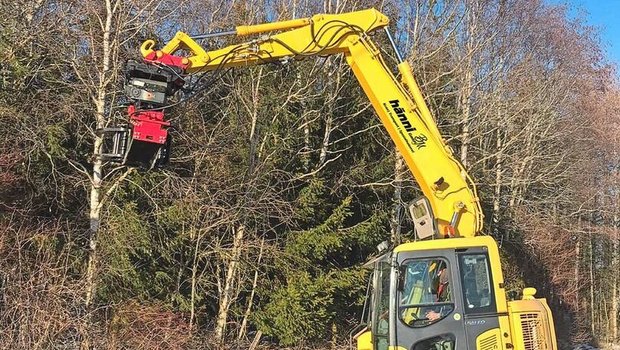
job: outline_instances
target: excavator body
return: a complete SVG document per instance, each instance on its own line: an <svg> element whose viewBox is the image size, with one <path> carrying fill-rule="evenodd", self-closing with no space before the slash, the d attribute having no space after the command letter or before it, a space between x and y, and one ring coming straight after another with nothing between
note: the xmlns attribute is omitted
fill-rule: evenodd
<svg viewBox="0 0 620 350"><path fill-rule="evenodd" d="M373 268L372 287L367 302L366 319L356 337L358 350L500 350L557 350L552 316L545 299L536 299L534 288L524 288L522 300L507 301L497 243L490 236L481 236L483 217L475 185L443 139L418 87L408 63L400 57L391 37L386 31L398 59L399 80L395 77L368 34L389 24L389 18L374 9L360 11L239 27L228 31L195 36L180 32L159 50L153 40L146 40L140 48L145 62L128 66L126 91L131 102L128 118L129 131L124 134L116 133L118 161L127 164L138 164L148 168L162 164L162 151L167 154L170 140L164 113L168 102L183 84L183 78L192 74L310 56L343 55L425 196L411 205L410 211L415 227L415 241L402 244L369 263ZM206 51L195 40L225 35L246 35L280 32L212 51Z"/></svg>

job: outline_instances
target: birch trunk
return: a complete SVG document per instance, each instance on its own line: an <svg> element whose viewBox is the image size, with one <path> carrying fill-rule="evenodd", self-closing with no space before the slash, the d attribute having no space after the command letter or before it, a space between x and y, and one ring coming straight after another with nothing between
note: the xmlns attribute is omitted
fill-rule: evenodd
<svg viewBox="0 0 620 350"><path fill-rule="evenodd" d="M195 240L193 256L192 267L191 287L190 306L190 317L189 324L190 332L192 332L196 325L195 304L197 287L198 283L197 278L200 249L201 235L193 230L190 234L190 239Z"/></svg>
<svg viewBox="0 0 620 350"><path fill-rule="evenodd" d="M306 99L302 98L300 102L303 123L304 141L304 146L301 152L302 154L301 159L302 157L303 168L306 173L310 171L310 163L311 159L310 155L311 149L311 139L310 141L311 132L310 125L311 119L306 107ZM300 75L299 71L296 76L297 81L302 81L301 73Z"/></svg>
<svg viewBox="0 0 620 350"><path fill-rule="evenodd" d="M233 299L234 287L234 282L241 253L241 245L243 241L246 229L245 225L241 224L236 227L234 232L233 245L229 262L227 268L224 287L221 294L217 320L216 322L215 335L216 340L219 344L223 344L224 337L228 315L229 308Z"/></svg>
<svg viewBox="0 0 620 350"><path fill-rule="evenodd" d="M467 14L466 43L465 47L463 69L462 73L463 77L462 84L460 91L459 102L461 109L461 121L462 127L460 136L461 140L460 159L465 169L467 169L468 163L468 154L470 141L471 106L471 102L473 91L474 77L473 58L476 47L476 43L478 28L478 2L475 0L471 2Z"/></svg>
<svg viewBox="0 0 620 350"><path fill-rule="evenodd" d="M574 306L575 304L576 313L580 314L580 300L579 293L581 289L580 286L581 281L580 276L581 252L581 240L578 236L575 247L575 265L574 269L575 287L576 285L575 292L575 301ZM578 230L581 230L581 219L578 222Z"/></svg>
<svg viewBox="0 0 620 350"><path fill-rule="evenodd" d="M395 244L399 244L401 241L401 232L402 224L401 226L402 206L402 185L405 171L406 171L404 159L396 149L395 155L394 176L394 180L393 184L394 188L392 210L390 221L391 231L391 241Z"/></svg>
<svg viewBox="0 0 620 350"><path fill-rule="evenodd" d="M252 310L254 298L256 290L258 283L259 274L259 270L260 269L256 268L254 274L251 292L249 298L248 302L241 325L238 335L238 340L240 340L244 337L246 333L247 325ZM260 266L262 260L264 245L264 237L261 242L258 259L257 260L257 266Z"/></svg>
<svg viewBox="0 0 620 350"><path fill-rule="evenodd" d="M325 129L319 155L319 161L316 168L318 169L324 165L328 160L330 142L332 131L338 126L334 126L334 119L335 109L338 98L338 94L340 87L340 72L335 65L333 58L327 58L326 63L323 68L323 72L326 78L325 87L325 108L322 110L325 115Z"/></svg>
<svg viewBox="0 0 620 350"><path fill-rule="evenodd" d="M502 136L501 129L499 124L501 123L500 118L498 118L498 127L496 137L496 143L497 151L496 155L495 174L494 196L493 201L492 224L492 232L494 237L499 238L499 229L501 198L503 162L502 141ZM507 231L504 235L508 235ZM507 239L510 237L503 237Z"/></svg>
<svg viewBox="0 0 620 350"><path fill-rule="evenodd" d="M330 141L330 137L332 129L333 118L330 110L327 116L325 122L325 130L321 146L318 167L322 166L327 160L328 149Z"/></svg>
<svg viewBox="0 0 620 350"><path fill-rule="evenodd" d="M90 316L93 306L93 302L96 291L96 284L97 262L98 255L97 246L97 237L101 222L100 217L102 201L103 163L99 156L102 150L103 142L102 136L96 135L94 141L93 152L94 158L90 192L88 260L86 274L86 282L85 309L88 314L86 328L90 329ZM108 77L111 65L111 54L112 48L111 41L112 21L114 13L118 6L118 3L113 6L110 0L105 1L106 16L102 28L102 59L98 79L97 94L94 101L95 107L95 111L96 127L99 129L105 127L105 109L108 83ZM89 331L87 331L82 340L81 347L88 350L91 346L90 341Z"/></svg>
<svg viewBox="0 0 620 350"><path fill-rule="evenodd" d="M237 275L238 267L241 256L243 243L247 229L242 216L239 223L233 229L234 233L231 252L228 260L224 285L220 294L220 303L218 311L215 332L216 341L221 345L223 344L230 305L235 298L235 287L234 283ZM250 195L248 191L246 183L250 181L255 171L259 156L257 152L259 139L257 130L258 120L258 114L260 95L260 88L263 69L259 68L257 77L253 79L252 92L252 103L245 105L249 115L251 115L249 140L250 144L248 159L248 169L245 177L243 186L246 192L242 195L246 197Z"/></svg>
<svg viewBox="0 0 620 350"><path fill-rule="evenodd" d="M87 275L87 287L85 304L88 308L92 304L93 296L95 292L95 285L94 278L96 266L96 261L97 235L100 225L100 208L101 190L103 175L103 163L99 157L102 151L103 139L101 136L97 135L94 142L93 153L94 157L91 189L90 194L89 229L90 227L89 246L89 253ZM110 43L110 37L113 13L111 3L107 0L106 3L106 18L103 30L102 50L103 50L102 68L99 73L99 84L97 88L97 95L94 102L96 110L95 115L97 129L105 127L105 106L107 90L107 76L110 69L111 50Z"/></svg>

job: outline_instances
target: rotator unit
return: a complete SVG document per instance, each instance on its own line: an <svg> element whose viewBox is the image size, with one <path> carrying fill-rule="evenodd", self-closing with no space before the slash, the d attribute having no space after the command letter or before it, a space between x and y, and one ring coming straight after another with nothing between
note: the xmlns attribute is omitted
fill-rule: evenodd
<svg viewBox="0 0 620 350"><path fill-rule="evenodd" d="M168 162L170 154L171 137L168 131L170 124L165 118L165 110L170 102L170 98L184 85L183 74L183 69L179 67L158 65L128 60L125 72L125 93L130 102L127 109L128 115L127 123L97 130L104 137L104 144L101 159L130 166L134 166L149 169L162 167Z"/></svg>

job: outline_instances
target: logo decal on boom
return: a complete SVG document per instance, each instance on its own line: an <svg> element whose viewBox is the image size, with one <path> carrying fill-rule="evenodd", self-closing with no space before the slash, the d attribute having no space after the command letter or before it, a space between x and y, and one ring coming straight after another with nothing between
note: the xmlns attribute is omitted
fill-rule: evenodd
<svg viewBox="0 0 620 350"><path fill-rule="evenodd" d="M389 102L399 120L400 120L404 127L407 132L413 132L417 130L415 129L407 119L405 112L405 109L401 107L400 106L399 100L391 100Z"/></svg>
<svg viewBox="0 0 620 350"><path fill-rule="evenodd" d="M407 116L406 109L401 106L399 99L389 100L390 107L388 107L388 103L383 103L387 113L397 127L399 133L411 151L412 152L426 147L427 136L422 133L418 132L416 128L412 125ZM398 119L402 125L402 129L395 120ZM417 132L417 135L413 134Z"/></svg>

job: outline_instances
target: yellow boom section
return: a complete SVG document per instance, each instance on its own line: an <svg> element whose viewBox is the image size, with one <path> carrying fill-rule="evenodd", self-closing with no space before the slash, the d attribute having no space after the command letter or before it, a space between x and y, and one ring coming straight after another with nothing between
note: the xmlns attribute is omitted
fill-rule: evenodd
<svg viewBox="0 0 620 350"><path fill-rule="evenodd" d="M376 46L369 39L365 33L388 26L388 17L373 9L334 15L317 15L310 18L238 27L232 34L245 35L284 30L283 32L243 43L207 52L187 34L180 32L157 53L173 54L180 49L191 53L184 62L188 64L187 73L196 73L231 67L252 65L305 56L344 54L354 73L380 119L402 155L431 206L439 228L439 238L453 227L455 236L472 237L482 230L482 213L476 193L475 186L443 140L412 74L411 68L407 62L399 63L398 68L401 75L402 84L395 78L385 64ZM147 40L140 48L144 57L154 52L155 41Z"/></svg>

